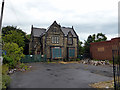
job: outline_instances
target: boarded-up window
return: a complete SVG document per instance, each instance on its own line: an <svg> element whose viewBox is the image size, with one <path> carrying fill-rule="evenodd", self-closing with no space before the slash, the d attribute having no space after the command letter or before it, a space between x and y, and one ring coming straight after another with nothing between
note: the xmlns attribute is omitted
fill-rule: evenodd
<svg viewBox="0 0 120 90"><path fill-rule="evenodd" d="M75 57L75 48L70 48L67 50L69 50L68 55L69 53L69 57Z"/></svg>
<svg viewBox="0 0 120 90"><path fill-rule="evenodd" d="M58 47L54 47L53 49L52 47L52 58L58 58L62 57L62 49Z"/></svg>
<svg viewBox="0 0 120 90"><path fill-rule="evenodd" d="M103 52L104 51L104 47L100 47L99 49L98 47L98 52Z"/></svg>

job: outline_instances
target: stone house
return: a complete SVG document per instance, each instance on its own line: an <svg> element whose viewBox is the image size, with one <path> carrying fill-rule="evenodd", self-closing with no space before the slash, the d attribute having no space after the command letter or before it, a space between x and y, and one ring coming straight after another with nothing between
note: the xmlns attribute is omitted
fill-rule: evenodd
<svg viewBox="0 0 120 90"><path fill-rule="evenodd" d="M70 27L60 27L62 26L56 23L58 22L54 21L52 25L47 29L41 28L37 28L33 27L33 26L32 24L31 33L31 37L29 45L29 50L30 54L35 55L33 54L37 55L36 54L46 55L48 59L65 59L69 58L74 59L72 58L77 58L78 52L78 36L75 31L72 25L71 29Z"/></svg>

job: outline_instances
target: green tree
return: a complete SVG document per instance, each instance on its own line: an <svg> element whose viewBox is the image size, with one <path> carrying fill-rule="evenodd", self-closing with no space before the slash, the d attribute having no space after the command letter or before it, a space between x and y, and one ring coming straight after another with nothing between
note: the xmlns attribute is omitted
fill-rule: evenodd
<svg viewBox="0 0 120 90"><path fill-rule="evenodd" d="M9 64L13 67L11 68L14 68L22 57L24 57L23 50L23 48L18 46L16 43L5 43L3 46L3 50L6 51L7 54L6 55L7 57L3 59L6 59L6 62L10 62L7 64ZM10 58L12 59L8 59L8 57ZM5 62L4 60L3 62ZM11 61L8 61L9 60Z"/></svg>
<svg viewBox="0 0 120 90"><path fill-rule="evenodd" d="M97 40L94 42L106 41L107 39L108 38L104 35L106 34L98 33L97 36Z"/></svg>
<svg viewBox="0 0 120 90"><path fill-rule="evenodd" d="M82 47L83 41L82 43L79 39L78 44L79 55L83 55L84 51L83 53L83 45Z"/></svg>
<svg viewBox="0 0 120 90"><path fill-rule="evenodd" d="M105 41L107 40L107 36L106 38L105 34L99 33L96 35L97 34L89 35L87 39L86 41L85 39L84 48L84 55L86 58L90 58L90 43L96 42Z"/></svg>
<svg viewBox="0 0 120 90"><path fill-rule="evenodd" d="M84 57L89 58L90 56L90 43L93 42L93 38L94 39L90 34L87 39L87 42L85 39L84 48Z"/></svg>
<svg viewBox="0 0 120 90"><path fill-rule="evenodd" d="M29 41L30 40L31 34L27 34L29 35L26 35L26 37Z"/></svg>
<svg viewBox="0 0 120 90"><path fill-rule="evenodd" d="M7 43L9 42L12 43L10 42L16 43L20 46L18 47L24 47L25 45L24 40L25 40L23 35L21 34L23 33L19 33L16 31L10 31L4 36L3 37L3 41Z"/></svg>
<svg viewBox="0 0 120 90"><path fill-rule="evenodd" d="M13 42L18 44L20 48L22 46L24 50L23 51L24 54L29 54L29 39L28 38L30 37L28 35L27 36L25 32L24 32L20 28L17 28L17 26L7 26L2 28L2 37L4 42ZM13 35L8 35L11 34L12 31ZM17 35L14 35L15 33L17 33ZM10 39L8 37L10 37ZM7 40L6 40L7 37ZM19 34L19 35L18 34ZM17 35L18 35L18 36ZM10 40L11 39L11 40Z"/></svg>
<svg viewBox="0 0 120 90"><path fill-rule="evenodd" d="M18 26L5 26L7 27L3 27L2 30L2 36L4 36L10 32L8 31L17 31L18 33L22 33L23 37L24 36L27 34L24 32L19 28L16 27Z"/></svg>

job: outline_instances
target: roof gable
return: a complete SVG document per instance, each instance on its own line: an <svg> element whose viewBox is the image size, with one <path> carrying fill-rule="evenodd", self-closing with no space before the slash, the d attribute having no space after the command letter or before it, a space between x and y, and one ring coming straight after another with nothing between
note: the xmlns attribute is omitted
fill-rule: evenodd
<svg viewBox="0 0 120 90"><path fill-rule="evenodd" d="M73 36L73 37L77 37L76 33L75 33L73 28L67 27L61 27L61 29L65 35L66 37L70 31L71 33Z"/></svg>
<svg viewBox="0 0 120 90"><path fill-rule="evenodd" d="M62 27L58 24L57 23L55 20L52 24L53 25L50 25L48 29L41 28L37 28L32 26L31 34L35 37L40 37L45 34L49 31L51 30L51 28L58 27L60 30L60 32L61 30L65 37L66 36L69 34L70 31L73 36L74 37L78 37L78 36L73 28L73 25L72 28L68 27ZM53 30L54 29L52 29L52 30Z"/></svg>
<svg viewBox="0 0 120 90"><path fill-rule="evenodd" d="M51 32L55 32L53 31L57 32L62 32L62 34L64 34L62 30L61 31L61 26L58 24L57 23L55 20L49 27L46 32L46 33ZM56 29L56 30L55 31L55 29ZM59 31L57 31L57 30L58 30Z"/></svg>

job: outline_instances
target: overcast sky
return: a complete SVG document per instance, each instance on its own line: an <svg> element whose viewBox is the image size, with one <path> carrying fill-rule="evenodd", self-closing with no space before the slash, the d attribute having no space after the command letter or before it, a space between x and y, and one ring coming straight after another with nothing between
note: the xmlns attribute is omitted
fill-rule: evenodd
<svg viewBox="0 0 120 90"><path fill-rule="evenodd" d="M3 26L11 25L15 26L19 26L17 27L20 28L28 34L32 33L31 32L31 25L32 25L36 26L34 27L47 28L56 20L61 26L70 27L74 26L74 28L78 35L80 40L83 41L87 39L88 35L95 33L105 33L108 38L109 41L112 38L117 37L118 31L118 24L117 26L118 20L118 0L5 0L5 7L3 21ZM0 4L1 6L2 0L0 0L1 1Z"/></svg>

